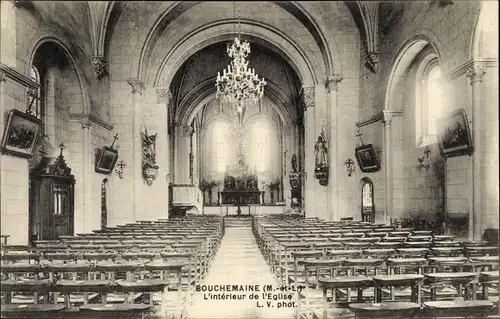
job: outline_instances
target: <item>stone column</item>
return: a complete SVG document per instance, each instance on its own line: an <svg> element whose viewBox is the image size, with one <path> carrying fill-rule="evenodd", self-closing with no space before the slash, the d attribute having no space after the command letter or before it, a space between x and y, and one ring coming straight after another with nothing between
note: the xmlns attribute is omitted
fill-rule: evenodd
<svg viewBox="0 0 500 319"><path fill-rule="evenodd" d="M314 107L315 97L315 87L313 86L302 87L302 97L304 110L305 132L304 144L305 156L304 166L305 176L305 189L304 204L306 217L312 217L316 216L315 209L315 195L314 191L315 185L315 177L314 173L315 163L314 149L315 141L315 111Z"/></svg>
<svg viewBox="0 0 500 319"><path fill-rule="evenodd" d="M179 179L179 166L178 168L179 162L179 143L178 139L181 134L179 133L181 133L179 129L180 125L178 123L174 122L170 128L171 139L173 152L173 157L172 155L173 162L171 165L172 169L173 168L171 172L172 176L172 184L177 184Z"/></svg>
<svg viewBox="0 0 500 319"><path fill-rule="evenodd" d="M17 20L16 12L16 8L20 1L0 1L1 22L2 26L2 30L9 30L7 31L3 31L0 40L0 46L3 50L0 50L0 60L3 64L13 68L17 67L16 66L16 54L17 50L16 49L18 45L16 24Z"/></svg>
<svg viewBox="0 0 500 319"><path fill-rule="evenodd" d="M191 126L187 125L178 125L177 128L177 145L176 154L177 158L176 177L176 184L191 184L189 173L189 161L190 147L191 135L193 134L193 130Z"/></svg>
<svg viewBox="0 0 500 319"><path fill-rule="evenodd" d="M132 159L133 181L132 190L133 188L133 198L132 219L134 222L141 213L141 188L143 179L142 178L142 149L141 130L142 108L142 95L145 89L144 83L140 80L131 78L126 81L132 88L132 93L133 97L132 102L133 111L132 128L132 139L133 137L132 150L133 154Z"/></svg>
<svg viewBox="0 0 500 319"><path fill-rule="evenodd" d="M384 110L382 122L384 126L384 172L385 176L384 181L385 190L384 199L385 210L384 211L384 221L386 224L391 222L393 219L393 191L392 150L391 146L392 140L392 126L391 128L393 114L389 111Z"/></svg>
<svg viewBox="0 0 500 319"><path fill-rule="evenodd" d="M56 139L55 102L55 79L57 76L56 71L56 67L52 64L47 66L44 81L41 85L45 85L44 92L44 109L43 120L44 132L49 140L53 145L57 145Z"/></svg>
<svg viewBox="0 0 500 319"><path fill-rule="evenodd" d="M193 158L192 167L193 173L192 171L192 176L191 183L194 185L198 185L198 168L197 161L198 155L199 153L197 139L198 141L198 131L194 129L191 139L191 147L192 147L191 151Z"/></svg>
<svg viewBox="0 0 500 319"><path fill-rule="evenodd" d="M486 189L484 189L484 179L483 164L481 161L483 155L484 149L482 141L484 137L480 123L482 113L484 112L481 101L481 83L486 72L485 66L476 65L467 70L467 77L469 78L472 89L472 99L473 103L472 110L472 135L474 151L472 158L473 193L472 195L473 201L473 206L472 214L469 215L469 235L472 228L472 240L480 240L482 236L483 228L482 214L485 213L484 197L486 193Z"/></svg>
<svg viewBox="0 0 500 319"><path fill-rule="evenodd" d="M291 189L289 175L292 171L292 167L291 160L293 153L294 155L293 142L293 133L294 125L290 124L286 124L288 125L284 125L283 140L284 148L283 146L283 151L285 155L284 160L283 183L281 191L283 200L285 203L286 207L290 207L291 203Z"/></svg>
<svg viewBox="0 0 500 319"><path fill-rule="evenodd" d="M92 199L91 192L92 194L91 163L91 123L88 119L84 119L79 122L81 123L83 136L82 141L82 180L83 188L82 192L83 196L81 213L82 211L82 217L81 219L82 225L81 232L87 232L98 227L92 223L95 222L88 219L96 214L92 214L92 204L91 206Z"/></svg>
<svg viewBox="0 0 500 319"><path fill-rule="evenodd" d="M326 86L328 95L328 109L327 113L328 117L329 137L328 163L329 167L329 177L327 203L328 212L330 215L331 220L339 220L338 211L338 170L339 166L338 159L338 84L343 78L339 76L329 76L326 82Z"/></svg>
<svg viewBox="0 0 500 319"><path fill-rule="evenodd" d="M297 153L299 160L299 170L301 173L301 209L303 213L305 210L305 190L306 180L305 171L306 173L305 164L305 148L304 144L305 134L304 127L300 125L296 126L298 136L297 137ZM305 117L304 120L305 123Z"/></svg>
<svg viewBox="0 0 500 319"><path fill-rule="evenodd" d="M166 180L165 185L164 199L165 205L165 218L168 218L169 206L169 192L168 187L170 179L170 154L171 150L170 147L169 124L169 109L171 98L171 91L167 88L157 88L156 90L158 107L165 107L164 117L165 115L165 150L166 148L164 162L160 167L165 169L165 176Z"/></svg>

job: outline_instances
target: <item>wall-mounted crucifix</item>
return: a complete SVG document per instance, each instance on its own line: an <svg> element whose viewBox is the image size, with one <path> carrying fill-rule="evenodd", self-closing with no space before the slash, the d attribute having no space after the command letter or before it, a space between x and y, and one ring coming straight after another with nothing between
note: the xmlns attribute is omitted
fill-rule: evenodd
<svg viewBox="0 0 500 319"><path fill-rule="evenodd" d="M125 162L123 160L119 160L121 161L117 164L118 168L114 171L118 174L119 178L123 178L123 170L126 166Z"/></svg>
<svg viewBox="0 0 500 319"><path fill-rule="evenodd" d="M118 134L115 134L113 138L113 141L110 147L112 149L116 141L116 140L120 139L118 138Z"/></svg>
<svg viewBox="0 0 500 319"><path fill-rule="evenodd" d="M357 132L356 137L358 137L361 143L361 145L364 145L364 143L361 137L362 135L362 134L358 128Z"/></svg>

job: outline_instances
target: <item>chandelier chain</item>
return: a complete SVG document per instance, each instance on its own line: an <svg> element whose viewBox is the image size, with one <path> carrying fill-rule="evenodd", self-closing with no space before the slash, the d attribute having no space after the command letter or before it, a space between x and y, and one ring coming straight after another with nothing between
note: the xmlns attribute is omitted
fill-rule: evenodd
<svg viewBox="0 0 500 319"><path fill-rule="evenodd" d="M240 40L241 29L240 10L238 6L238 32L232 44L227 47L227 53L231 60L230 64L223 71L222 75L218 72L216 83L217 92L216 97L231 104L233 111L242 112L245 102L256 102L260 100L264 93L264 86L268 83L256 74L255 69L248 67L249 63L247 59L251 51L249 42ZM233 11L235 14L235 2L233 2Z"/></svg>

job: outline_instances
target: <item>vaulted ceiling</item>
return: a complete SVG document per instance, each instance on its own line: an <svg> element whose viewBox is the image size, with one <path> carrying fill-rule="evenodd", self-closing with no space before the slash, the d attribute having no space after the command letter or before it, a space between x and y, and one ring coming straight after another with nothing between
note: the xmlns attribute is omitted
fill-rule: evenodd
<svg viewBox="0 0 500 319"><path fill-rule="evenodd" d="M174 77L171 87L173 99L173 105L182 109L186 109L194 103L196 103L208 96L215 94L215 78L218 72L222 72L231 61L226 52L227 42L220 42L204 48L193 55L183 64ZM249 56L249 67L254 68L257 74L261 77L265 78L268 83L266 86L266 95L278 105L290 110L290 116L295 119L300 112L295 102L298 98L300 87L300 82L295 72L287 62L277 54L271 50L265 47L255 43L251 43L251 53Z"/></svg>
<svg viewBox="0 0 500 319"><path fill-rule="evenodd" d="M36 18L61 31L73 45L71 49L84 77L91 87L97 85L107 62L117 52L111 52L111 43L119 37L127 41L127 34L114 32L122 20L127 21L129 29L145 33L133 39L138 39L134 44L140 55L140 61L130 67L131 73L125 77L136 77L148 82L152 75L147 68L158 67L157 61L165 57L165 51L157 49L159 43L169 36L168 31L171 26L189 28L195 19L184 14L207 5L204 1L159 2L153 1L136 2L114 1L76 1L72 2L42 1L17 2L19 6L31 11ZM246 14L254 14L255 19L247 18L246 23L259 25L259 19L265 19L266 10L273 7L278 8L275 13L277 19L290 19L290 25L295 24L307 32L302 39L292 39L306 43L306 50L318 51L318 56L311 56L313 66L320 74L317 83L323 82L325 76L333 73L335 68L339 68L338 61L331 53L336 51L330 46L335 45L342 49L343 43L334 44L335 40L331 38L327 25L335 22L340 28L355 21L357 35L369 57L368 63L376 73L378 49L378 33L389 28L401 15L404 8L400 1L348 1L340 2L330 1L320 2L273 1L253 3L238 2L238 6L254 11ZM176 104L187 103L197 87L205 83L225 67L229 61L225 53L225 44L228 39L220 39L192 52L189 58L176 66L170 87L173 91ZM289 104L294 104L302 82L297 68L278 47L256 38L252 43L253 53L251 63L258 73L265 77L276 90L275 95L285 97ZM219 9L206 15L215 14L217 19L227 19L230 24L235 22L227 17L235 16L229 9L233 5L213 2L209 5L225 10L222 16ZM109 66L108 68L110 77L114 76Z"/></svg>

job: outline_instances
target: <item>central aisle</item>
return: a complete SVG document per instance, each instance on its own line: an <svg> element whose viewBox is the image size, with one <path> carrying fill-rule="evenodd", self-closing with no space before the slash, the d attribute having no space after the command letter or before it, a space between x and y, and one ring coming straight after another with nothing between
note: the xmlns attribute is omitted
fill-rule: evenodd
<svg viewBox="0 0 500 319"><path fill-rule="evenodd" d="M244 219L240 222L235 222L231 227L231 221L227 222L223 240L203 284L207 286L212 285L260 285L260 292L238 292L230 294L244 295L245 300L206 300L205 298L209 293L198 292L192 305L188 307L187 315L189 319L294 319L294 308L278 308L278 301L263 300L262 286L271 285L275 288L280 288L278 282L269 269L259 249L252 231L250 219ZM250 294L259 294L259 300L249 300ZM212 292L212 294L221 294Z"/></svg>

